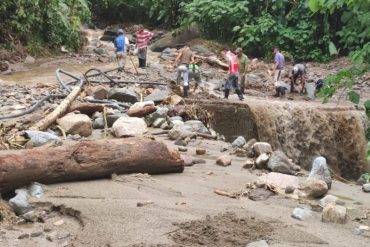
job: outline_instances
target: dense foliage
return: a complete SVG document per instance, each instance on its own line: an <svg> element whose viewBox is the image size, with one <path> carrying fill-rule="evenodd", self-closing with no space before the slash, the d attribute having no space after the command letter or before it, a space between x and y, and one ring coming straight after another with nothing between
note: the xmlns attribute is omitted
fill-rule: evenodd
<svg viewBox="0 0 370 247"><path fill-rule="evenodd" d="M0 4L0 43L12 43L8 41L18 40L36 50L40 45L52 48L57 48L63 45L73 49L78 49L80 44L79 31L79 24L91 22L112 24L126 21L150 23L152 25L165 25L169 27L180 27L196 23L206 37L241 46L250 54L257 56L271 56L271 49L275 46L279 46L285 51L289 52L297 61L304 60L326 61L340 54L346 55L352 53L358 61L369 62L370 46L369 42L370 30L370 7L369 0L263 0L257 1L245 0L75 0L2 0Z"/></svg>

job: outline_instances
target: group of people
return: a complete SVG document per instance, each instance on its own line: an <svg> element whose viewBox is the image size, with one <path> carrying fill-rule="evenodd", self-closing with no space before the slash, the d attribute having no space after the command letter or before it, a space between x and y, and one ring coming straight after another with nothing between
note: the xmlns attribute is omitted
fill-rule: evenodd
<svg viewBox="0 0 370 247"><path fill-rule="evenodd" d="M230 48L225 47L221 54L228 63L228 76L225 82L224 93L224 98L228 99L231 89L234 89L240 100L244 100L247 73L253 68L248 58L243 52L242 48L237 48L234 53ZM290 84L285 82L284 78L285 72L285 60L284 56L277 47L274 50L274 64L271 73L274 78L276 92L275 96L277 97L285 95L286 91L292 92L297 92L301 94L305 93L305 83L306 67L302 64L296 64L293 68L290 75ZM185 45L180 51L175 60L174 65L177 69L177 83L183 85L183 96L187 98L190 89L189 80L193 78L196 82L194 92L199 87L204 91L204 85L201 79L200 70L200 66L195 59L195 55L189 46ZM146 30L140 25L136 35L136 41L135 52L138 58L140 68L146 68L147 49L150 41L154 35L152 32ZM130 45L127 37L122 29L118 29L114 44L116 48L116 55L120 72L124 69L126 58L126 54L129 50ZM323 78L316 83L316 90L319 90L323 84ZM182 84L180 81L182 76Z"/></svg>

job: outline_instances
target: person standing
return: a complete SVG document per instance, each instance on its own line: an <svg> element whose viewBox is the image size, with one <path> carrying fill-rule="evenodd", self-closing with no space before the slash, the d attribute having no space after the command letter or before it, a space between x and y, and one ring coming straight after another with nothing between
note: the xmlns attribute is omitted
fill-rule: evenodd
<svg viewBox="0 0 370 247"><path fill-rule="evenodd" d="M292 72L291 88L291 92L293 92L298 78L300 78L301 82L301 88L300 93L302 94L305 88L305 78L304 78L306 73L306 69L304 65L302 64L297 64L295 65L294 66Z"/></svg>
<svg viewBox="0 0 370 247"><path fill-rule="evenodd" d="M118 64L119 68L118 71L122 72L124 69L125 64L126 60L126 55L125 53L128 48L129 43L127 37L126 38L123 29L118 29L117 32L117 36L114 41L114 45L116 49L116 57Z"/></svg>
<svg viewBox="0 0 370 247"><path fill-rule="evenodd" d="M236 52L238 58L238 62L240 77L240 88L242 93L244 94L245 88L247 68L249 61L248 57L244 54L242 48L238 48L237 47Z"/></svg>
<svg viewBox="0 0 370 247"><path fill-rule="evenodd" d="M150 41L153 37L155 35L151 32L143 29L145 28L141 25L140 24L139 29L136 33L136 41L137 39L136 47L138 48L138 52L137 54L139 62L139 67L141 68L145 68L146 66L147 48Z"/></svg>
<svg viewBox="0 0 370 247"><path fill-rule="evenodd" d="M274 76L274 80L275 82L279 81L282 77L284 72L285 66L285 59L282 53L280 53L280 51L278 47L275 47L274 50L275 57L274 58L275 65L274 65L272 73Z"/></svg>
<svg viewBox="0 0 370 247"><path fill-rule="evenodd" d="M224 95L225 99L228 99L229 93L231 88L234 88L240 100L244 100L243 95L241 91L240 90L238 81L239 79L239 71L238 58L229 48L225 48L222 54L224 57L228 62L228 78L226 79Z"/></svg>
<svg viewBox="0 0 370 247"><path fill-rule="evenodd" d="M189 86L189 73L188 68L189 64L193 64L194 62L194 55L189 46L185 45L182 49L180 49L179 53L175 60L174 65L175 68L177 65L177 82L178 82L182 74L183 78L183 96L186 97L188 96Z"/></svg>

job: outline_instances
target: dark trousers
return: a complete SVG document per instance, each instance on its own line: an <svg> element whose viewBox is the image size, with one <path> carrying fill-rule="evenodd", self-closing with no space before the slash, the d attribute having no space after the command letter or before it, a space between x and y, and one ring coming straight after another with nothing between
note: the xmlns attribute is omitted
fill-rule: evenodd
<svg viewBox="0 0 370 247"><path fill-rule="evenodd" d="M146 66L146 59L144 59L138 58L139 62L139 68L145 68Z"/></svg>
<svg viewBox="0 0 370 247"><path fill-rule="evenodd" d="M243 99L243 95L239 87L238 79L238 74L230 74L226 81L224 93L225 93L224 95L226 99L228 98L230 90L231 89L233 88L239 97L240 101L241 100Z"/></svg>

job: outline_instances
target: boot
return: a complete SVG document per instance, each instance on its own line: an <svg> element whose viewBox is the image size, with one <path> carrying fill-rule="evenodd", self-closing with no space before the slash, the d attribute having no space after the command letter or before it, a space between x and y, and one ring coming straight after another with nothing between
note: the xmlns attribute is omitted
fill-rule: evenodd
<svg viewBox="0 0 370 247"><path fill-rule="evenodd" d="M141 68L145 68L146 66L146 59L147 58L143 59L143 64L142 65L143 67Z"/></svg>
<svg viewBox="0 0 370 247"><path fill-rule="evenodd" d="M243 95L245 94L245 88L244 87L240 87L242 88L240 89Z"/></svg>
<svg viewBox="0 0 370 247"><path fill-rule="evenodd" d="M228 99L230 89L229 91L229 89L225 89L224 94L224 98L227 99Z"/></svg>
<svg viewBox="0 0 370 247"><path fill-rule="evenodd" d="M184 97L188 97L189 86L185 86L183 87L184 93Z"/></svg>
<svg viewBox="0 0 370 247"><path fill-rule="evenodd" d="M274 96L275 97L279 97L280 95L280 89L279 88L281 87L277 87L275 88L276 92Z"/></svg>
<svg viewBox="0 0 370 247"><path fill-rule="evenodd" d="M238 88L235 90L237 94L239 97L239 98L241 101L244 100L243 94L241 90Z"/></svg>

